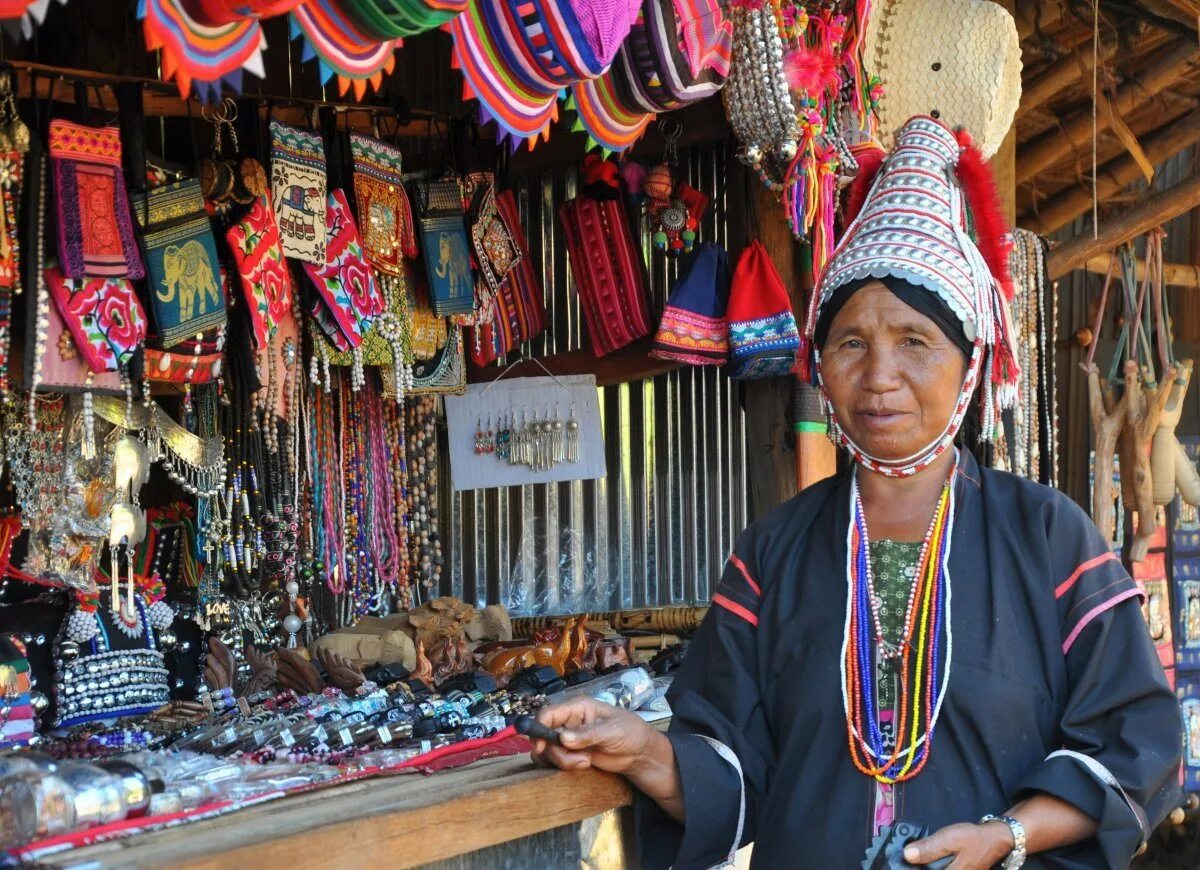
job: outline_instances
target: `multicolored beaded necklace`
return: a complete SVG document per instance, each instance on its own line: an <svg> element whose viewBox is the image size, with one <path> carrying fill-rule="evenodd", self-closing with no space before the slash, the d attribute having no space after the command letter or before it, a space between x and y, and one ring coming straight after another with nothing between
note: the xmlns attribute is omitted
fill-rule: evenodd
<svg viewBox="0 0 1200 870"><path fill-rule="evenodd" d="M953 484L957 469L957 458L942 490L925 538L909 597L902 635L892 644L884 637L879 618L880 601L875 592L870 566L868 532L857 481L857 468L852 482L850 523L847 542L847 609L842 654L841 680L849 750L858 771L888 785L914 778L928 761L933 733L947 685L952 655L951 594L948 561L955 512ZM894 746L888 749L877 708L876 670L880 661L887 661L898 670L900 687Z"/></svg>

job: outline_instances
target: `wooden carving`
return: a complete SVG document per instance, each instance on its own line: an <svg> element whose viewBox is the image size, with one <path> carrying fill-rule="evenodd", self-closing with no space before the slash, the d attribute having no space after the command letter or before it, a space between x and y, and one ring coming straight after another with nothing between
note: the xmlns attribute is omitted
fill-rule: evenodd
<svg viewBox="0 0 1200 870"><path fill-rule="evenodd" d="M444 638L457 637L463 634L466 624L472 621L476 614L476 609L451 596L442 596L411 611L408 616L408 621L415 631L417 640L424 642L430 650L434 643Z"/></svg>
<svg viewBox="0 0 1200 870"><path fill-rule="evenodd" d="M525 667L550 665L560 674L566 673L574 646L577 644L577 629L586 629L586 615L569 619L564 630L558 632L555 640L539 644L502 649L487 656L482 667L500 682L505 683Z"/></svg>
<svg viewBox="0 0 1200 870"><path fill-rule="evenodd" d="M213 636L208 639L208 651L205 659L204 682L210 692L232 687L237 670L236 661L232 652L219 638Z"/></svg>
<svg viewBox="0 0 1200 870"><path fill-rule="evenodd" d="M1098 367L1093 363L1086 366L1089 397L1089 410L1094 436L1095 450L1092 518L1106 541L1112 542L1114 527L1112 482L1118 438L1127 421L1128 413L1129 392L1118 402L1114 402L1110 388L1102 388ZM1126 366L1132 366L1136 378L1136 364L1129 362Z"/></svg>
<svg viewBox="0 0 1200 870"><path fill-rule="evenodd" d="M302 694L320 693L325 687L315 667L303 656L294 650L280 649L276 654L278 682L281 687Z"/></svg>
<svg viewBox="0 0 1200 870"><path fill-rule="evenodd" d="M353 662L329 647L318 647L315 652L315 657L325 670L330 684L343 691L352 694L366 681L362 670Z"/></svg>
<svg viewBox="0 0 1200 870"><path fill-rule="evenodd" d="M1175 375L1175 367L1168 367L1164 373L1162 383L1142 389L1136 364L1127 360L1124 374L1127 420L1118 440L1121 463L1121 476L1127 499L1131 499L1126 506L1137 511L1137 523L1130 551L1130 561L1139 562L1146 558L1152 537L1158 528L1150 461L1150 446L1164 407L1170 395Z"/></svg>
<svg viewBox="0 0 1200 870"><path fill-rule="evenodd" d="M248 645L245 651L245 657L252 670L252 675L240 695L248 697L264 692L274 692L277 687L277 666L274 654L270 652L261 652Z"/></svg>
<svg viewBox="0 0 1200 870"><path fill-rule="evenodd" d="M460 635L456 637L447 637L440 641L431 648L428 658L433 670L433 678L436 683L440 683L452 676L472 670L474 666L474 659L466 644L465 636Z"/></svg>
<svg viewBox="0 0 1200 870"><path fill-rule="evenodd" d="M417 647L416 667L410 672L410 678L419 680L431 688L434 686L433 673L432 665L425 651L424 643L418 640Z"/></svg>

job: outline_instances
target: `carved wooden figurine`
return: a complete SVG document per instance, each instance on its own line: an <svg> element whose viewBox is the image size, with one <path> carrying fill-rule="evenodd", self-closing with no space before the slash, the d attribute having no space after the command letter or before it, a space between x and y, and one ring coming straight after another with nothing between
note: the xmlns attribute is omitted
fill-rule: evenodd
<svg viewBox="0 0 1200 870"><path fill-rule="evenodd" d="M1152 537L1158 528L1150 461L1150 446L1164 407L1170 395L1175 376L1174 366L1164 370L1162 384L1155 384L1151 379L1144 389L1140 385L1139 373L1136 364L1127 361L1124 374L1127 409L1127 422L1118 440L1123 488L1128 481L1126 490L1127 507L1137 511L1137 523L1130 551L1130 559L1138 563L1146 558Z"/></svg>
<svg viewBox="0 0 1200 870"><path fill-rule="evenodd" d="M1118 402L1114 402L1109 387L1102 388L1098 367L1093 363L1086 367L1089 397L1089 409L1094 436L1095 451L1092 518L1106 541L1112 542L1114 527L1112 482L1118 438L1126 423L1128 411L1129 392ZM1129 366L1133 366L1136 374L1136 365L1130 361Z"/></svg>

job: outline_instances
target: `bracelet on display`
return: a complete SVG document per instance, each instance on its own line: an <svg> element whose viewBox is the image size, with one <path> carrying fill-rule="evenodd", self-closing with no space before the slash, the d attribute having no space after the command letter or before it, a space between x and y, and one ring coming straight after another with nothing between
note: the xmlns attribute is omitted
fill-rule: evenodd
<svg viewBox="0 0 1200 870"><path fill-rule="evenodd" d="M1014 846L1012 850L1001 863L1002 870L1016 870L1024 865L1026 857L1026 835L1022 824L1015 819L1007 816L999 816L988 814L981 818L979 824L982 825L992 821L1002 822L1008 826L1013 836Z"/></svg>

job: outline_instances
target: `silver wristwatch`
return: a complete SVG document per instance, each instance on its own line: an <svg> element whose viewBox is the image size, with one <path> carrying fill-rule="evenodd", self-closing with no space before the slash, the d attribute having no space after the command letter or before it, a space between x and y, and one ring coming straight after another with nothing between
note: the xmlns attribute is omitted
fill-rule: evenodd
<svg viewBox="0 0 1200 870"><path fill-rule="evenodd" d="M1001 863L1002 870L1017 870L1024 865L1026 857L1026 836L1025 831L1021 823L1015 819L1007 816L998 816L989 813L981 818L979 824L984 824L993 821L999 821L1005 823L1011 831L1014 841L1014 848Z"/></svg>

